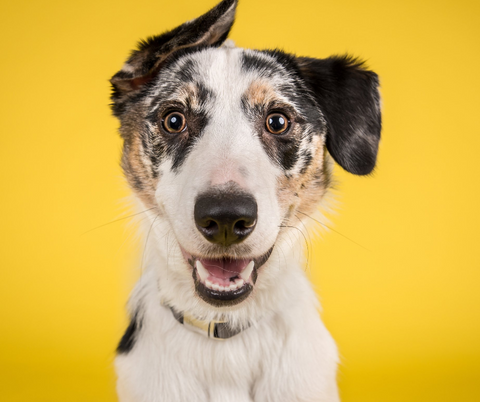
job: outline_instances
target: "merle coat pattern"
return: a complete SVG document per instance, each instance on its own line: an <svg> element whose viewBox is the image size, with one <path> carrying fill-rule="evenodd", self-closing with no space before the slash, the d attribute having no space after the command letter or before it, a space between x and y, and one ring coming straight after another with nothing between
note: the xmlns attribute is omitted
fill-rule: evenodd
<svg viewBox="0 0 480 402"><path fill-rule="evenodd" d="M122 163L125 176L147 217L145 227L148 238L144 272L133 292L129 306L131 322L119 345L116 364L120 402L209 401L290 401L339 401L335 378L338 359L335 344L318 316L318 302L302 268L301 248L307 216L316 213L331 187L332 159L351 174L368 175L375 166L381 126L378 78L359 61L347 56L319 59L298 57L276 50L261 51L237 48L226 39L233 23L237 0L224 0L209 12L168 32L142 41L113 79L112 110L121 123L120 133L124 141Z"/></svg>

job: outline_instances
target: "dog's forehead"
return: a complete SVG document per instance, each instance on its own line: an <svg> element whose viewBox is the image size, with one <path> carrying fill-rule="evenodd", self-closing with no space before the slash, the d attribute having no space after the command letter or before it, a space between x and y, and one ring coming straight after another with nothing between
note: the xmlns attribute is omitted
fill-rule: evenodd
<svg viewBox="0 0 480 402"><path fill-rule="evenodd" d="M184 103L188 101L190 107L215 103L224 106L239 106L242 100L251 103L266 103L276 101L295 107L295 102L287 95L294 88L294 83L288 71L272 57L261 52L247 49L227 47L209 48L181 57L175 64L170 67L168 72L159 79L166 100L175 100Z"/></svg>

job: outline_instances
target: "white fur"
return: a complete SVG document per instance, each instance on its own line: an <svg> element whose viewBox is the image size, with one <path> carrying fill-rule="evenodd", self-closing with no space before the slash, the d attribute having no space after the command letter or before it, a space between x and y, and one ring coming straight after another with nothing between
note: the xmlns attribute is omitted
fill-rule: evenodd
<svg viewBox="0 0 480 402"><path fill-rule="evenodd" d="M276 181L283 173L269 158L241 109L239 100L256 75L240 71L240 50L230 46L201 52L193 56L203 72L201 78L208 87L215 89L215 101L208 106L212 117L201 138L187 158L179 173L170 171L172 161L167 159L161 163L156 198L160 214L149 212L145 232L149 234L144 272L131 297L130 310L141 314L142 327L132 350L116 358L120 402L245 402L250 401L271 402L334 402L339 400L335 378L338 358L335 344L319 317L317 299L303 271L303 259L298 257L303 239L296 230L279 231L287 208L281 206L276 194ZM199 255L208 247L208 243L196 229L192 213L196 196L210 186L233 181L254 196L258 204L259 221L253 233L242 243L250 248L248 258L260 257L275 245L272 255L260 270L252 294L244 301L232 307L215 308L200 299L195 293L191 269L184 260L179 245L192 254ZM248 328L235 337L222 341L206 338L178 323L162 301L177 309L207 320L226 320L232 324ZM285 80L289 80L287 75L272 79ZM241 253L241 245L234 249Z"/></svg>
<svg viewBox="0 0 480 402"><path fill-rule="evenodd" d="M335 380L337 360L336 347L330 335L319 318L316 297L303 271L300 263L291 258L295 251L286 242L279 245L269 264L263 268L281 271L274 284L266 289L264 278L260 274L256 287L256 300L248 308L257 319L252 326L233 338L223 341L209 339L191 331L177 322L169 309L160 303L164 293L156 285L161 282L156 267L172 266L175 262L167 257L149 262L145 272L137 285L131 300L131 306L141 301L143 308L143 320L148 323L132 351L116 358L116 367L119 378L118 389L121 402L200 401L222 402L271 401L339 401ZM173 277L165 281L169 290L178 288Z"/></svg>

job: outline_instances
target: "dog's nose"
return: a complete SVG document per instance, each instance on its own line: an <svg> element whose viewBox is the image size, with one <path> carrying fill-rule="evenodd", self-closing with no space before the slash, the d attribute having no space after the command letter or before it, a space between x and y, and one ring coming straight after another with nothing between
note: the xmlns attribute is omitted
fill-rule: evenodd
<svg viewBox="0 0 480 402"><path fill-rule="evenodd" d="M197 228L208 241L225 246L229 246L241 242L254 231L257 220L257 204L254 198L247 194L239 194L223 192L217 193L207 193L198 197L195 204L194 211L194 216Z"/></svg>

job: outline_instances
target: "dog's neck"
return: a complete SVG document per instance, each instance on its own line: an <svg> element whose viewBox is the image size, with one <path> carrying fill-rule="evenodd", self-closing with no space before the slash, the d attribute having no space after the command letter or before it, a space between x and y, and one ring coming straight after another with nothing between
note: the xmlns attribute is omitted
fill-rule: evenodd
<svg viewBox="0 0 480 402"><path fill-rule="evenodd" d="M229 322L223 321L208 321L200 319L191 315L186 312L178 312L167 304L164 301L162 304L170 309L175 319L181 324L182 324L191 331L198 333L208 338L219 340L223 340L231 338L239 334L248 328L235 328L231 326Z"/></svg>

